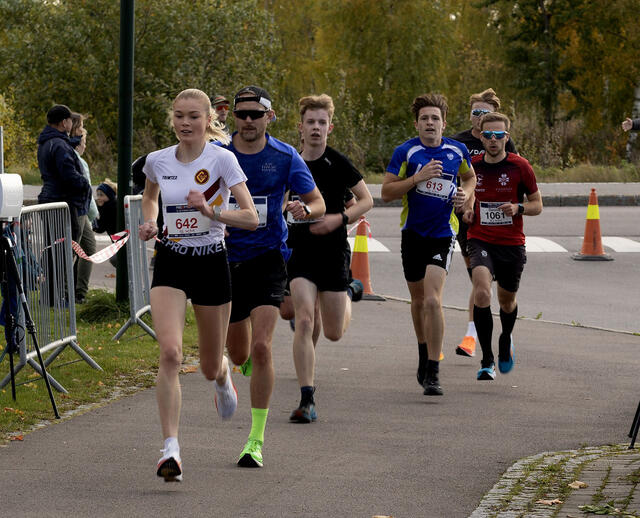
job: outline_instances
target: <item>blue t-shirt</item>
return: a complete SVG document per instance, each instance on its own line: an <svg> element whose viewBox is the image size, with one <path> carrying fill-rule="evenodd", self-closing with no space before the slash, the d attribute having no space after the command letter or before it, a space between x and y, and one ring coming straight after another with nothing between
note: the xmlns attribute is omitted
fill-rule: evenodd
<svg viewBox="0 0 640 518"><path fill-rule="evenodd" d="M281 249L286 256L287 225L282 213L282 206L286 191L291 190L297 193L307 194L315 188L315 182L306 164L295 148L266 134L267 141L264 149L257 154L244 154L237 151L233 145L233 140L225 147L235 154L241 167L247 178L246 184L254 200L259 217L259 226L254 232L227 226L229 235L226 239L229 261L234 262L245 261L274 249Z"/></svg>
<svg viewBox="0 0 640 518"><path fill-rule="evenodd" d="M453 210L453 197L456 191L456 182L458 175L466 173L471 168L469 152L463 143L444 137L439 147L428 147L423 145L418 136L407 141L395 149L386 171L402 178L409 178L433 159L442 161L442 177L425 182L420 182L403 196L403 209L401 215L401 225L403 229L410 229L425 237L440 238L454 236L458 230L458 222Z"/></svg>

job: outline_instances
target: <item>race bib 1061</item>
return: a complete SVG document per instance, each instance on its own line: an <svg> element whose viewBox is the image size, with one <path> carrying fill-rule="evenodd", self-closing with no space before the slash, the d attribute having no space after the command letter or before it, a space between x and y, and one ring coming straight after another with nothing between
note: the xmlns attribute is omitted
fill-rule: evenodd
<svg viewBox="0 0 640 518"><path fill-rule="evenodd" d="M497 208L509 202L490 202L482 201L479 202L480 220L481 225L490 225L494 226L499 225L511 225L513 222L511 216L507 216L503 211Z"/></svg>
<svg viewBox="0 0 640 518"><path fill-rule="evenodd" d="M259 221L258 228L262 228L267 226L268 202L268 196L252 196L253 201L256 209ZM232 210L239 210L240 207L233 196L230 196L229 201L229 208Z"/></svg>
<svg viewBox="0 0 640 518"><path fill-rule="evenodd" d="M164 212L164 220L168 233L167 238L184 238L208 235L210 228L211 220L195 208L189 207L185 204L169 204L163 206Z"/></svg>

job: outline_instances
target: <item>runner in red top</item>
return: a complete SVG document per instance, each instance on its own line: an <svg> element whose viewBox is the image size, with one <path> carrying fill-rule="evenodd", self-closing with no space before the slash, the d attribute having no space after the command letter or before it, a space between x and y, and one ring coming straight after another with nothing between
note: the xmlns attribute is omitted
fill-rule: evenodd
<svg viewBox="0 0 640 518"><path fill-rule="evenodd" d="M491 282L496 279L502 329L499 339L499 351L498 366L501 373L506 374L512 370L514 363L514 349L512 333L517 315L516 293L526 261L525 242L522 215L535 216L542 212L542 197L537 187L535 175L528 161L520 156L505 151L509 137L510 121L505 115L495 112L484 115L481 124L481 139L485 148L485 153L474 158L472 163L477 177L474 208L465 212L464 219L469 223L468 236L468 246L474 291L474 321L483 355L477 380L494 380L496 375L494 358L491 346L493 323L490 305L491 301Z"/></svg>

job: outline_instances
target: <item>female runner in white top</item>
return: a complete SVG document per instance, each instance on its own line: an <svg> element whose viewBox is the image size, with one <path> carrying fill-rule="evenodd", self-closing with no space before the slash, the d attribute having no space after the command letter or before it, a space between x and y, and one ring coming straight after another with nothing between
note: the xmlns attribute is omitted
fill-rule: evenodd
<svg viewBox="0 0 640 518"><path fill-rule="evenodd" d="M246 178L233 154L223 148L209 144L210 139L227 140L228 136L217 122L207 95L200 90L188 89L177 95L172 106L172 126L179 140L179 144L149 154L144 170L147 176L142 205L145 222L139 228L139 237L146 241L157 235L158 195L162 191L164 218L162 260L172 270L169 276L158 272L162 252L158 253L150 296L153 322L160 348L159 367L156 384L156 395L164 440L164 454L158 463L157 474L167 481L182 481L182 471L179 446L177 441L181 404L181 391L178 376L182 360L182 339L188 293L191 299L198 328L200 364L203 375L209 380L215 380L217 412L224 418L230 418L237 405L237 397L231 379L228 359L223 354L230 313L230 280L223 237L225 224L253 231L258 226L258 216L245 182ZM228 210L229 193L234 196L240 210Z"/></svg>

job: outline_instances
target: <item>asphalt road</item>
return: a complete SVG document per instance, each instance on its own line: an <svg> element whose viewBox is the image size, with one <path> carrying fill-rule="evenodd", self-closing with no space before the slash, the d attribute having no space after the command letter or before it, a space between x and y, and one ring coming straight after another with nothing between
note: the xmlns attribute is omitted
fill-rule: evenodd
<svg viewBox="0 0 640 518"><path fill-rule="evenodd" d="M568 252L547 252L529 253L518 296L519 315L566 323L574 323L632 332L640 332L638 280L640 276L640 254L636 252L616 252L605 247L605 251L611 254L613 261L576 261L571 258L572 253L580 251L585 227L586 209L570 207L546 207L540 216L525 218L525 233L529 236L544 237L564 247ZM401 271L399 223L400 208L375 208L367 215L373 236L390 249L390 253L378 252L369 254L372 284L375 292L406 298L410 297ZM640 243L640 228L637 224L638 209L634 207L600 207L600 225L603 238L609 236L625 237ZM444 303L456 307L467 307L470 284L461 253L455 253L444 291ZM448 336L452 342L461 338L458 333Z"/></svg>

